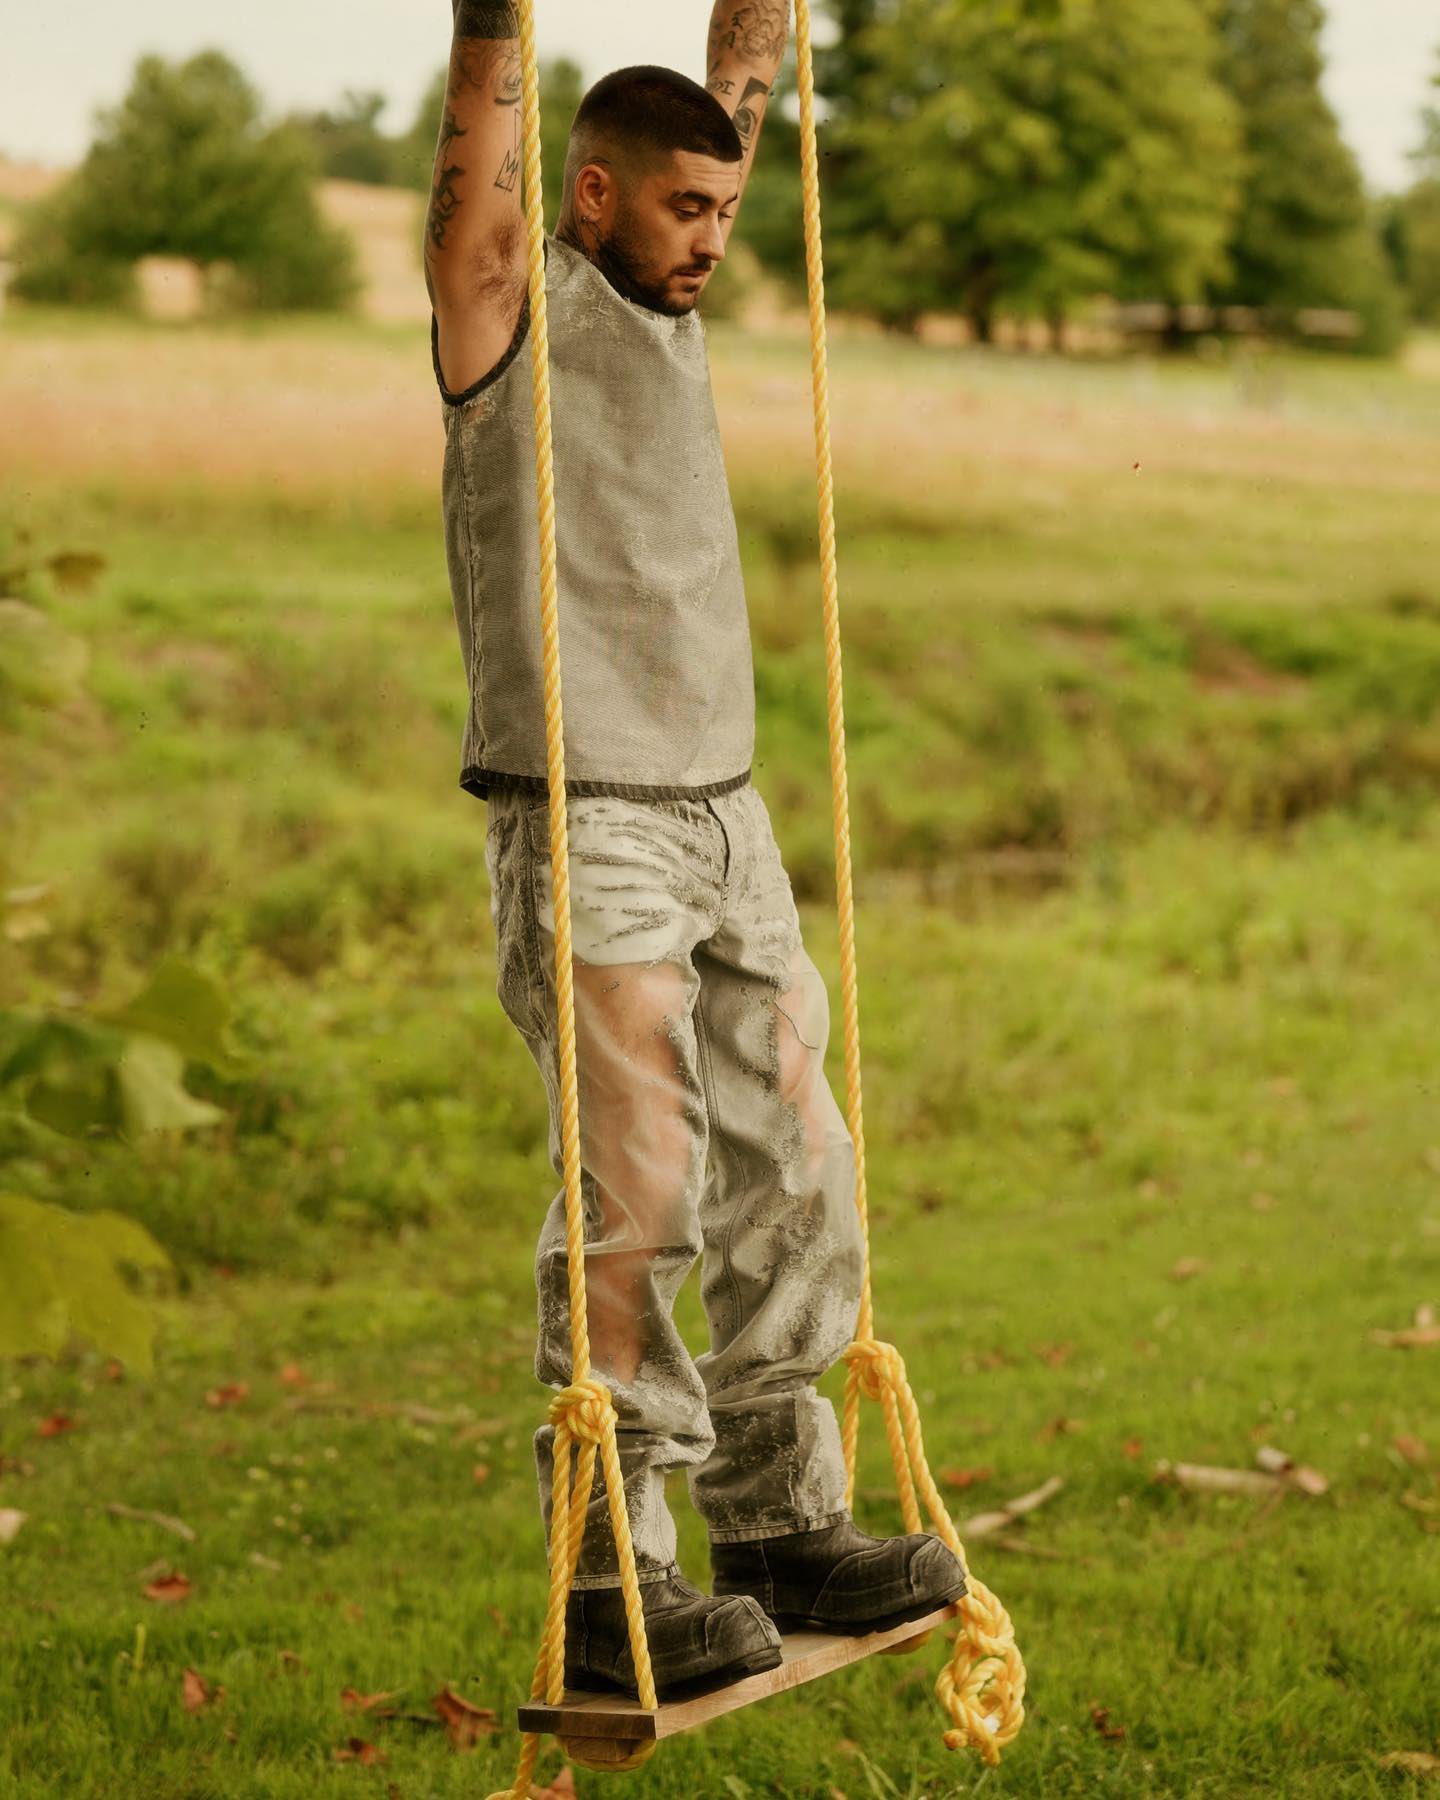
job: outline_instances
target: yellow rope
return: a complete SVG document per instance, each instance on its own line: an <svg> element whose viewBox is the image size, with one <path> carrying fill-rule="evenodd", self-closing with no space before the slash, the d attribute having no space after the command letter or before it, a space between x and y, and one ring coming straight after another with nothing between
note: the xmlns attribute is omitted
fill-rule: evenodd
<svg viewBox="0 0 1440 1800"><path fill-rule="evenodd" d="M538 67L532 0L518 0L522 70L528 282L541 566L541 610L571 1337L572 1383L552 1400L548 1418L555 1427L549 1564L550 1591L531 1697L557 1706L563 1700L566 1605L581 1549L597 1455L604 1473L641 1706L657 1706L615 1433L617 1417L607 1388L591 1377L585 1281L559 631L552 423L549 379ZM821 560L849 1124L856 1152L856 1199L865 1245L857 1336L847 1349L843 1436L849 1504L853 1502L861 1394L880 1401L904 1516L909 1532L921 1529L917 1484L940 1537L969 1566L925 1459L919 1415L899 1351L873 1336L810 0L795 0ZM1016 1737L1024 1718L1025 1671L1002 1603L972 1573L950 1662L935 1687L953 1728L943 1735L950 1749L973 1745L988 1764ZM539 1734L525 1733L514 1782L489 1800L526 1800L539 1753ZM654 1752L653 1740L610 1768L638 1768Z"/></svg>
<svg viewBox="0 0 1440 1800"><path fill-rule="evenodd" d="M657 1704L615 1433L617 1416L608 1390L590 1375L578 1106L559 627L553 445L550 390L538 63L532 0L518 0L523 85L524 181L528 240L528 277L540 558L545 714L553 890L561 1113L572 1358L571 1384L551 1401L548 1418L555 1427L549 1567L550 1589L543 1636L532 1683L532 1698L557 1706L564 1698L564 1654L567 1601L581 1549L597 1453L603 1466L640 1703L647 1710ZM527 1800L539 1750L539 1733L525 1733L512 1786L490 1800ZM638 1768L656 1748L653 1740L641 1744L621 1767ZM572 1451L576 1441L582 1445L572 1486Z"/></svg>
<svg viewBox="0 0 1440 1800"><path fill-rule="evenodd" d="M856 1198L865 1244L856 1338L845 1352L847 1368L842 1431L847 1472L847 1505L853 1503L861 1394L881 1402L888 1440L907 1531L921 1530L917 1482L938 1535L968 1567L968 1559L926 1463L918 1411L898 1349L874 1338L860 1058L858 1002L843 697L819 179L810 0L796 0L796 31L821 570L822 578L848 1118L856 1154ZM992 1767L1024 1723L1025 1670L1008 1615L997 1597L970 1573L951 1660L936 1682L937 1695L953 1722L943 1739L952 1750L972 1744Z"/></svg>

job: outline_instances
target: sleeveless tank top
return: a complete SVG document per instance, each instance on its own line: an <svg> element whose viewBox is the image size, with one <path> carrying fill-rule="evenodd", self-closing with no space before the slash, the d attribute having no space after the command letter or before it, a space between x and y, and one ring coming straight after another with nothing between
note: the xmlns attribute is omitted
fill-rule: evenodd
<svg viewBox="0 0 1440 1800"><path fill-rule="evenodd" d="M545 246L555 460L560 651L567 792L639 798L681 798L722 792L749 781L754 744L754 688L751 643L737 535L712 395L703 326L697 312L673 318L626 300L582 253L551 236ZM443 511L447 565L470 698L461 747L461 787L482 798L499 785L546 791L546 766L534 438L527 300L511 345L495 369L458 396L446 390L438 358L438 326L432 318L432 353L444 407Z"/></svg>

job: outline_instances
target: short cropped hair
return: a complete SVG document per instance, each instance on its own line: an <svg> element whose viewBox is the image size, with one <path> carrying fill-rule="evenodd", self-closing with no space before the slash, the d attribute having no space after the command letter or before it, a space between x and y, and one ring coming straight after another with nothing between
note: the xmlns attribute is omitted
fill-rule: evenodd
<svg viewBox="0 0 1440 1800"><path fill-rule="evenodd" d="M573 120L565 176L567 196L580 167L609 153L646 162L664 159L678 151L703 154L726 163L742 162L745 151L733 121L713 95L688 77L662 66L640 65L617 70L596 82L584 96Z"/></svg>

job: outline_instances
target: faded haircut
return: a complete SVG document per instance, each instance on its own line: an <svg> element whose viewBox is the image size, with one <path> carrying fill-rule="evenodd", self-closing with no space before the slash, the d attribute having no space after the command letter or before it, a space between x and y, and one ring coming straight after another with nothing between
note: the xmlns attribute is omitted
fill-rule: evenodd
<svg viewBox="0 0 1440 1800"><path fill-rule="evenodd" d="M595 83L584 96L572 122L564 181L565 200L569 203L576 175L587 162L600 161L622 164L631 169L648 167L678 152L704 154L727 164L743 161L744 148L731 118L712 94L688 77L662 66L642 65L617 70Z"/></svg>

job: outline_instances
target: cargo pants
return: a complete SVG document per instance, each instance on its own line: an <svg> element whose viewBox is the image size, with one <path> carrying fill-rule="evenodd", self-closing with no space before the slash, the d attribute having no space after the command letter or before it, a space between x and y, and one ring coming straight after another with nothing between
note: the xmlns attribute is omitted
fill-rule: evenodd
<svg viewBox="0 0 1440 1800"><path fill-rule="evenodd" d="M852 1339L863 1269L852 1138L822 1068L830 1020L826 984L802 944L800 922L763 797L750 783L709 798L669 800L569 797L567 809L585 1254L593 1374L610 1388L618 1416L617 1439L640 1580L656 1580L675 1568L676 1532L663 1489L666 1472L685 1466L691 1500L717 1544L837 1523L845 1514L845 1467L835 1410L812 1386ZM548 798L515 788L490 789L486 847L500 1002L537 1063L548 1095L550 1163L563 1175ZM564 1185L543 1218L536 1255L538 1379L558 1390L571 1380ZM576 1587L616 1586L621 1578L598 1463ZM671 1318L675 1297L698 1258L710 1348L693 1358ZM541 1520L549 1543L553 1432L546 1423L534 1437Z"/></svg>

